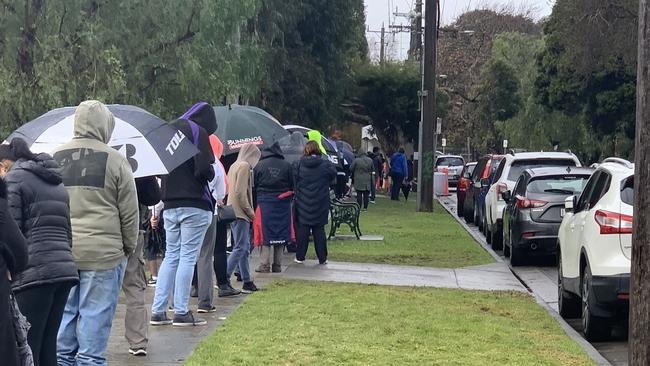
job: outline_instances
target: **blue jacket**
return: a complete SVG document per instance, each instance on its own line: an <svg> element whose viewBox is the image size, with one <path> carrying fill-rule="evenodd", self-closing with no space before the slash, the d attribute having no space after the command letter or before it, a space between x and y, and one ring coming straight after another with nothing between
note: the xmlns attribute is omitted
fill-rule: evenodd
<svg viewBox="0 0 650 366"><path fill-rule="evenodd" d="M390 173L395 174L399 174L403 176L408 176L408 169L406 156L401 153L397 152L392 155L390 162Z"/></svg>

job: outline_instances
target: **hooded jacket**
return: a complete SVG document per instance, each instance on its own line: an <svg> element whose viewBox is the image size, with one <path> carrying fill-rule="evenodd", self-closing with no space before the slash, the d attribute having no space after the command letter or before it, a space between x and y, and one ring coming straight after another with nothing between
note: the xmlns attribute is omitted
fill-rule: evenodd
<svg viewBox="0 0 650 366"><path fill-rule="evenodd" d="M65 282L77 283L78 275L72 252L72 231L70 223L70 211L68 194L62 183L59 165L48 154L40 154L33 160L20 159L14 163L5 178L8 192L7 199L11 214L28 243L29 260L27 268L15 276L11 286L16 292L35 286Z"/></svg>
<svg viewBox="0 0 650 366"><path fill-rule="evenodd" d="M322 154L326 155L327 153L323 145L322 144L322 135L319 131L315 130L311 130L307 132L308 141L313 141L317 143Z"/></svg>
<svg viewBox="0 0 650 366"><path fill-rule="evenodd" d="M253 207L253 198L252 191L254 178L253 171L259 160L261 155L259 148L255 145L251 144L247 144L240 149L237 160L230 168L228 175L229 179L229 186L230 190L227 201L227 204L232 206L235 212L236 218L251 222L255 220L255 213Z"/></svg>
<svg viewBox="0 0 650 366"><path fill-rule="evenodd" d="M76 108L74 120L74 136L72 140L56 149L54 153L54 158L62 168L62 179L70 198L70 216L72 227L72 250L78 270L105 270L113 268L126 256L130 255L135 249L139 230L138 199L132 169L126 158L117 151L107 145L115 125L114 117L104 104L97 101L84 101Z"/></svg>
<svg viewBox="0 0 650 366"><path fill-rule="evenodd" d="M217 124L214 109L204 101L196 104L178 119L171 123L178 129L198 148L199 152L194 158L187 161L162 178L162 198L165 209L170 209L184 207L191 207L210 211L214 211L214 203L207 183L214 178L214 170L212 166L215 160L208 136L216 132ZM194 123L194 131L192 125Z"/></svg>
<svg viewBox="0 0 650 366"><path fill-rule="evenodd" d="M356 159L352 163L350 169L353 180L353 184L356 191L370 191L373 180L372 177L374 170L374 165L372 159L365 154L359 154Z"/></svg>
<svg viewBox="0 0 650 366"><path fill-rule="evenodd" d="M293 189L293 173L291 164L285 161L280 145L276 142L262 151L260 161L255 167L254 171L255 177L255 188L258 195L279 195Z"/></svg>
<svg viewBox="0 0 650 366"><path fill-rule="evenodd" d="M327 224L330 204L330 193L329 191L330 183L336 176L336 171L334 165L318 156L303 156L295 166L294 178L295 182L295 191L297 218L298 223L309 226L322 226Z"/></svg>

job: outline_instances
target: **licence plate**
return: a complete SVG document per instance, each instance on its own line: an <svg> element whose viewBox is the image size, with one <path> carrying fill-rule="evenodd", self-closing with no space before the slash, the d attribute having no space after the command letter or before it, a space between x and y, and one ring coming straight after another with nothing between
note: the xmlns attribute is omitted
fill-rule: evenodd
<svg viewBox="0 0 650 366"><path fill-rule="evenodd" d="M561 208L560 211L560 217L564 217L565 215L565 208Z"/></svg>

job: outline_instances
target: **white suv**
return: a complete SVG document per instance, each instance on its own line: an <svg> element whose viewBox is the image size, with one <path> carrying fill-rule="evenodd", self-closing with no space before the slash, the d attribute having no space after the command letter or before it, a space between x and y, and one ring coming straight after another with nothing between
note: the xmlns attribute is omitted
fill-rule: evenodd
<svg viewBox="0 0 650 366"><path fill-rule="evenodd" d="M591 341L609 339L614 320L627 319L629 304L629 287L634 190L634 165L627 161L615 158L608 158L601 164L591 177L581 195L568 198L565 204L566 213L559 230L558 239L558 297L560 314L566 318L582 317L583 331L587 339Z"/></svg>
<svg viewBox="0 0 650 366"><path fill-rule="evenodd" d="M506 191L513 191L515 185L522 172L530 168L548 167L552 166L581 167L580 162L578 158L570 152L531 152L519 153L511 152L504 157L495 173L492 184L487 193L485 200L486 237L489 234L492 247L494 250L502 248L502 222L503 214L506 203L502 197L502 193Z"/></svg>

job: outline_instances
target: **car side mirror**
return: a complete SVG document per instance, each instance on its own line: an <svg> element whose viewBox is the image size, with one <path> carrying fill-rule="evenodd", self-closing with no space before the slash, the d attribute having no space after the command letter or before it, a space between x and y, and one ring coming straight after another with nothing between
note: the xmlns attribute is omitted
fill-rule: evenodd
<svg viewBox="0 0 650 366"><path fill-rule="evenodd" d="M566 214L567 213L572 213L574 209L575 205L575 200L576 196L570 196L565 199L565 203L564 205Z"/></svg>
<svg viewBox="0 0 650 366"><path fill-rule="evenodd" d="M482 187L488 187L489 185L489 180L488 178L484 178L480 180L481 186Z"/></svg>
<svg viewBox="0 0 650 366"><path fill-rule="evenodd" d="M511 191L508 190L503 192L502 191L501 195L503 199L505 202L509 202L512 196Z"/></svg>

